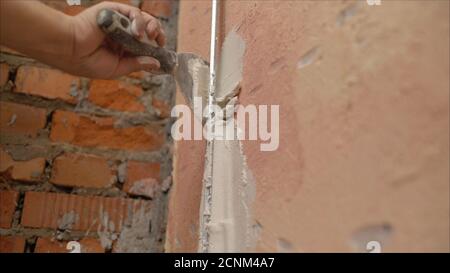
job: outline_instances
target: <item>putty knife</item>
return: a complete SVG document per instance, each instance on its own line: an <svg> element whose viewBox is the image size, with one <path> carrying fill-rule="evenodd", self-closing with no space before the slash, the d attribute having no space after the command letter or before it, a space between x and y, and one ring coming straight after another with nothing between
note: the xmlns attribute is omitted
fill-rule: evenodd
<svg viewBox="0 0 450 273"><path fill-rule="evenodd" d="M170 74L174 75L180 87L181 91L189 103L192 109L193 105L193 96L199 96L204 99L207 98L208 86L208 77L209 63L205 61L201 58L194 54L188 53L179 53L157 46L154 42L148 40L144 42L140 41L133 36L131 29L132 22L124 15L111 9L102 9L97 16L97 24L108 37L113 41L121 45L124 50L136 56L150 56L158 60L161 65L160 69L162 73Z"/></svg>

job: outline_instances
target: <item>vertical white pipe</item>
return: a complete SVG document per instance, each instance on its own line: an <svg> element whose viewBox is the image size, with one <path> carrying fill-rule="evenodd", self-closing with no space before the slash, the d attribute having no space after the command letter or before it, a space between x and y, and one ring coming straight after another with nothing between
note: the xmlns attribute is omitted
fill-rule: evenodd
<svg viewBox="0 0 450 273"><path fill-rule="evenodd" d="M214 116L213 115L213 105L215 101L216 76L216 57L217 46L216 46L218 38L217 35L217 18L218 0L212 0L212 4L211 27L210 50L210 60L209 83L209 102L208 100L209 115L211 123L209 124L213 125ZM211 127L212 131L214 127Z"/></svg>
<svg viewBox="0 0 450 273"><path fill-rule="evenodd" d="M212 216L205 212L211 212L211 201L213 187L212 182L213 173L214 127L215 114L214 113L215 94L216 82L216 70L217 48L217 20L218 4L219 0L212 0L211 27L210 50L210 62L209 79L208 102L208 120L211 139L207 141L206 153L206 160L210 160L210 164L205 164L205 172L203 186L202 217L200 225L201 230L200 231L200 252L209 252L209 229L208 225Z"/></svg>

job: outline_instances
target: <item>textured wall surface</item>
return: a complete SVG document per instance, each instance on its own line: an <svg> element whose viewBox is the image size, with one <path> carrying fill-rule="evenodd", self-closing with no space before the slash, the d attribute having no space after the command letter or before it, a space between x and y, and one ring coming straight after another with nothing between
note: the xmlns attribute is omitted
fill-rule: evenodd
<svg viewBox="0 0 450 273"><path fill-rule="evenodd" d="M370 6L364 1L227 1L221 5L221 37L235 29L246 43L242 88L239 99L242 104L280 104L280 146L276 152L260 152L258 141L244 141L244 152L256 185L256 198L251 207L259 237L255 251L366 251L367 241L379 240L383 251L449 251L449 1L384 1L378 6ZM197 244L204 143L191 141L176 142L174 180L170 204L166 246L168 251L197 251ZM183 1L180 5L178 49L209 57L210 3L205 1Z"/></svg>
<svg viewBox="0 0 450 273"><path fill-rule="evenodd" d="M170 186L172 162L169 113L174 100L175 83L170 76L151 76L145 72L139 72L114 80L93 80L72 76L37 62L15 51L2 47L0 57L0 252L68 252L66 246L68 241L75 240L81 243L81 252L158 252L163 251L165 237L167 192ZM122 3L140 6L144 10L160 18L168 37L168 47L175 50L177 2L172 0L156 1L121 0ZM96 1L82 1L83 6L68 6L64 0L46 0L47 4L68 14L75 15Z"/></svg>

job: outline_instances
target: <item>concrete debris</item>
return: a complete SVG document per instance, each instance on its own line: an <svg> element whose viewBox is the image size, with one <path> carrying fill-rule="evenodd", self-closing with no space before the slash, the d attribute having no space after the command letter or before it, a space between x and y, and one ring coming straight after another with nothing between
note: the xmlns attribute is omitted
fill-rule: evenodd
<svg viewBox="0 0 450 273"><path fill-rule="evenodd" d="M167 193L170 189L172 185L172 176L169 176L165 178L162 183L161 188L162 192Z"/></svg>
<svg viewBox="0 0 450 273"><path fill-rule="evenodd" d="M130 194L140 196L151 198L153 198L155 195L156 188L158 184L157 180L153 178L148 178L137 181L135 181L129 191Z"/></svg>

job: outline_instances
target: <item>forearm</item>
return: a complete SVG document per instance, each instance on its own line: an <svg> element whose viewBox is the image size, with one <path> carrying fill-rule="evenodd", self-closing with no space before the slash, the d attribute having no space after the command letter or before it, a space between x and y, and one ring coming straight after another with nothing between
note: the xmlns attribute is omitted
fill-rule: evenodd
<svg viewBox="0 0 450 273"><path fill-rule="evenodd" d="M123 53L120 47L105 40L105 36L97 24L97 15L100 9L113 9L136 21L136 38L145 33L148 37L152 37L160 46L164 46L165 36L160 23L157 19L135 7L115 2L103 1L87 9L75 16L69 16L51 8L36 0L0 0L0 44L9 47L41 62L74 75L96 78L113 78L141 70L156 71L161 67L157 59L146 56L131 56Z"/></svg>
<svg viewBox="0 0 450 273"><path fill-rule="evenodd" d="M57 66L58 58L65 59L69 59L72 54L73 48L73 31L70 17L58 11L53 9L38 1L20 0L1 0L0 5L0 44L7 46L24 54L42 61L52 63Z"/></svg>

